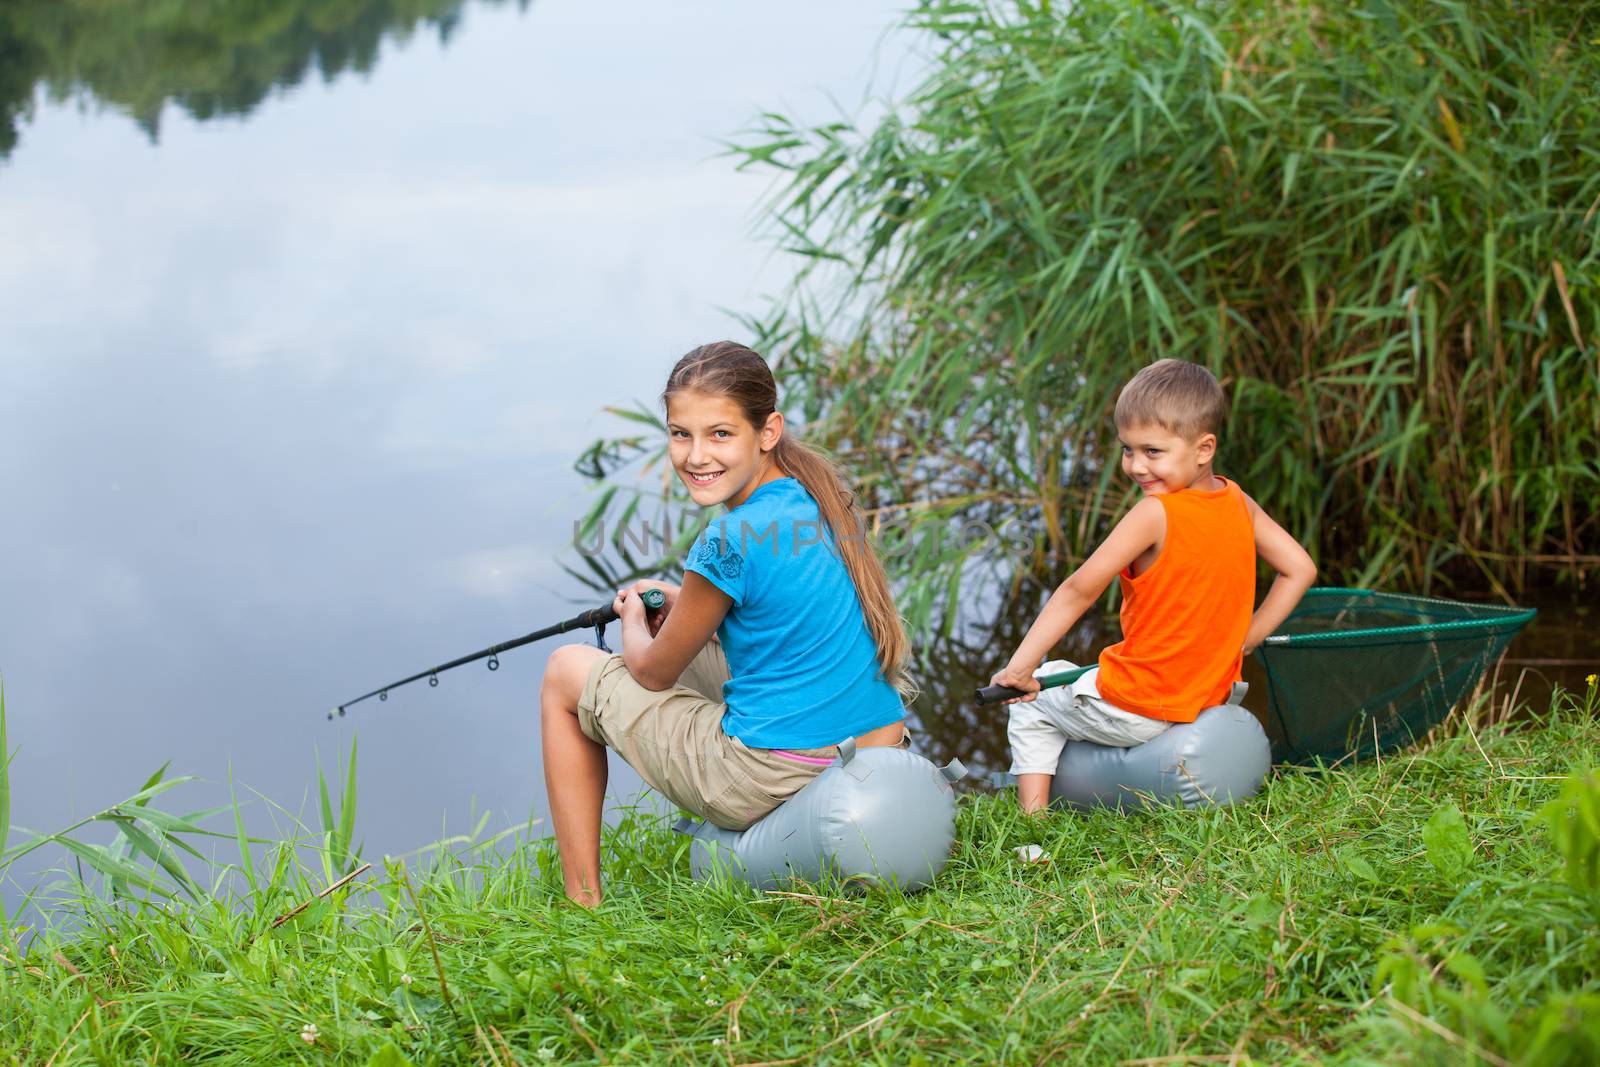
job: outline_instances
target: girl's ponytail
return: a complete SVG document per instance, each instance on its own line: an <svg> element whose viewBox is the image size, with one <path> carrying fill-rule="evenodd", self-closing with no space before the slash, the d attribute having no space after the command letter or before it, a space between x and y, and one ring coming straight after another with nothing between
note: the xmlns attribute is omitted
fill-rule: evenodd
<svg viewBox="0 0 1600 1067"><path fill-rule="evenodd" d="M915 693L904 668L909 656L909 641L895 603L884 566L868 543L864 517L856 503L855 494L846 485L837 466L822 454L787 434L781 437L772 454L779 467L793 475L814 499L855 588L862 607L865 621L877 647L881 674L908 699Z"/></svg>
<svg viewBox="0 0 1600 1067"><path fill-rule="evenodd" d="M837 466L818 451L785 433L770 455L778 467L796 478L818 504L820 515L846 568L863 609L864 620L876 646L881 673L909 701L916 689L905 670L910 654L909 639L895 605L885 569L867 541L864 517ZM771 371L760 355L745 346L727 340L698 347L685 355L673 369L662 395L663 405L676 392L692 390L729 398L739 405L753 426L761 427L776 408L777 392Z"/></svg>

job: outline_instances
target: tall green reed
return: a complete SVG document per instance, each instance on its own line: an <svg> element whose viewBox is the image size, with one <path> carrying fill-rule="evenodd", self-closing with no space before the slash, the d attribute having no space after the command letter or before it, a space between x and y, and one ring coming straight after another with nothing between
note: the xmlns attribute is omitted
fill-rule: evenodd
<svg viewBox="0 0 1600 1067"><path fill-rule="evenodd" d="M746 320L810 438L840 454L876 523L915 520L947 537L915 536L890 559L903 580L902 606L919 629L944 623L976 571L1002 580L1049 579L1085 556L1129 501L1110 415L1119 386L1142 364L1170 355L1205 363L1222 378L1234 402L1219 464L1312 548L1330 579L1424 591L1453 583L1513 592L1550 579L1583 580L1600 562L1600 242L1600 150L1591 134L1600 124L1600 4L1378 0L1309 5L1253 0L1076 0L1073 4L921 1L907 23L935 55L923 84L869 125L804 125L770 112L732 149L743 165L776 174L771 232L797 265L793 284L769 310ZM626 487L617 470L650 450L639 436L596 444L585 467ZM965 522L1016 529L1003 545L954 536ZM611 514L639 499L626 490L610 499Z"/></svg>
<svg viewBox="0 0 1600 1067"><path fill-rule="evenodd" d="M337 814L331 802L327 781L319 761L318 768L319 808L322 820L323 842L322 854L327 878L330 883L339 875L348 874L360 860L362 847L352 848L357 802L357 740L352 737L348 759L345 786L340 796Z"/></svg>

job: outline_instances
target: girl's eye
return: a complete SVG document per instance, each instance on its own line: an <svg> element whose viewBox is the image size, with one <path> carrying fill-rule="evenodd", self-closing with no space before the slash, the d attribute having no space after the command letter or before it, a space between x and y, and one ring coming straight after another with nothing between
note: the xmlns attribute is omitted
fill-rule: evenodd
<svg viewBox="0 0 1600 1067"><path fill-rule="evenodd" d="M731 436L730 432L725 430L718 430L714 432L714 436L728 437Z"/></svg>

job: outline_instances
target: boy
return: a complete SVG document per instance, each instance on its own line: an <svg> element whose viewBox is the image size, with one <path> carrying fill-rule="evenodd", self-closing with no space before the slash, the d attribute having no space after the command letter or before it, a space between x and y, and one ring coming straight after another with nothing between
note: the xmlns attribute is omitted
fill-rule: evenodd
<svg viewBox="0 0 1600 1067"><path fill-rule="evenodd" d="M1315 580L1316 568L1305 550L1233 482L1213 473L1213 463L1227 404L1221 386L1205 367L1165 358L1141 370L1119 393L1115 413L1124 470L1145 494L1086 561L1058 587L995 682L1028 692L1013 700L1008 730L1022 810L1033 814L1047 808L1052 777L1066 741L1075 739L1122 747L1145 743L1176 723L1193 721L1202 709L1220 703L1240 676L1242 658L1276 629ZM1041 692L1033 668L1100 597L1114 576L1121 582L1123 641L1102 652L1097 667L1070 684ZM1252 616L1257 554L1279 572L1266 598ZM1042 667L1041 675L1073 667L1057 660Z"/></svg>

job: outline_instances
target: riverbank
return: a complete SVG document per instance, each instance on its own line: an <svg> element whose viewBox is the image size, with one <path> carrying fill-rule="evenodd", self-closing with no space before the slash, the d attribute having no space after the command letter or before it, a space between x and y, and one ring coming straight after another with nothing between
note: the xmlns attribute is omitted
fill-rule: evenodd
<svg viewBox="0 0 1600 1067"><path fill-rule="evenodd" d="M1543 809L1593 764L1600 739L1595 686L1514 727L1465 724L1421 749L1349 769L1281 771L1256 800L1233 809L1022 820L1009 796L964 797L958 851L934 890L911 898L886 890L853 897L830 885L769 894L689 880L683 842L654 817L629 817L607 835L608 901L593 915L562 904L548 844L539 840L492 855L462 853L401 876L379 865L350 884L371 892L314 899L324 876L295 868L289 849L259 867L253 894L133 912L81 904L78 935L7 930L0 942L0 1062L436 1063L649 1062L807 1063L1286 1062L1581 1062L1600 1049L1600 901L1591 882L1571 885ZM1014 849L1038 844L1050 860L1023 864ZM1566 850L1581 859L1597 842L1578 832ZM1600 779L1587 778L1586 803L1600 816Z"/></svg>

